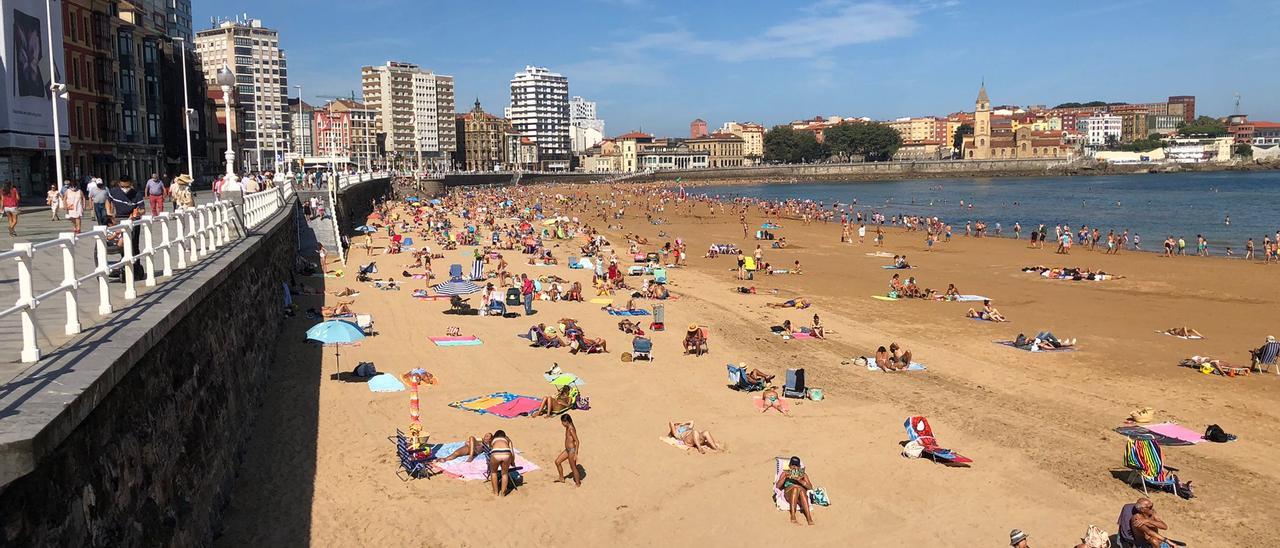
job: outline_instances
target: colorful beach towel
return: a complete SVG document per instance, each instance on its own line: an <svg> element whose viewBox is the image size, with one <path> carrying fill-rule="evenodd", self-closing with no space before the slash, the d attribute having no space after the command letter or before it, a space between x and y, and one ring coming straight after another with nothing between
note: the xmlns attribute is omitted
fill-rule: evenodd
<svg viewBox="0 0 1280 548"><path fill-rule="evenodd" d="M650 312L643 309L630 310L616 309L606 310L610 315L617 316L649 316Z"/></svg>
<svg viewBox="0 0 1280 548"><path fill-rule="evenodd" d="M482 455L467 463L467 457L459 457L452 460L434 464L448 476L464 480L484 480L488 478L488 470L489 464L487 455ZM436 456L442 456L450 454L462 446L464 442L454 442L432 447L431 455ZM521 468L521 473L526 474L540 469L537 465L524 458L519 450L517 450L514 465Z"/></svg>
<svg viewBox="0 0 1280 548"><path fill-rule="evenodd" d="M1116 427L1114 431L1129 438L1149 438L1154 439L1160 446L1186 446L1191 445L1191 443L1152 432L1148 430L1143 426L1132 425Z"/></svg>
<svg viewBox="0 0 1280 548"><path fill-rule="evenodd" d="M1024 348L1016 345L1015 341L1005 340L992 341L997 344L1021 350L1039 353L1042 352L1067 352L1074 351L1075 347L1063 347L1048 349L1036 349Z"/></svg>
<svg viewBox="0 0 1280 548"><path fill-rule="evenodd" d="M382 373L368 380L366 384L371 392L396 392L405 390L405 386L396 376L386 373Z"/></svg>
<svg viewBox="0 0 1280 548"><path fill-rule="evenodd" d="M483 344L482 340L475 336L455 336L451 337L428 337L436 346L444 347L461 346L477 346Z"/></svg>
<svg viewBox="0 0 1280 548"><path fill-rule="evenodd" d="M890 297L882 295L872 295L871 298L884 301L896 301L900 299L898 298Z"/></svg>
<svg viewBox="0 0 1280 548"><path fill-rule="evenodd" d="M879 367L873 358L868 358L867 363L867 371L877 371L888 372L890 371ZM907 367L906 371L923 371L927 370L926 366L920 363L912 361ZM892 371L896 373L900 371Z"/></svg>
<svg viewBox="0 0 1280 548"><path fill-rule="evenodd" d="M882 265L881 267L882 269L891 270L905 269L909 269L916 268L913 266L901 267L894 265Z"/></svg>
<svg viewBox="0 0 1280 548"><path fill-rule="evenodd" d="M1144 428L1153 433L1182 441L1191 444L1201 443L1205 440L1201 434L1175 423L1144 424Z"/></svg>
<svg viewBox="0 0 1280 548"><path fill-rule="evenodd" d="M505 392L499 392L488 395L454 402L447 405L457 408L482 414L490 414L506 418L512 418L534 412L540 405L542 399L529 396L518 395Z"/></svg>

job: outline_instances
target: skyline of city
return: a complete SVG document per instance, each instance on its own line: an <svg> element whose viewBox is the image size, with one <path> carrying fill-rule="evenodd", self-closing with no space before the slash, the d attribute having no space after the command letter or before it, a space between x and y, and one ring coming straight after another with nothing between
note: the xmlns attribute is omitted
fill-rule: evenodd
<svg viewBox="0 0 1280 548"><path fill-rule="evenodd" d="M970 28L984 12L1009 14L995 3L944 1L889 4L826 1L801 7L718 15L709 7L692 7L680 22L654 16L663 10L656 2L600 0L571 10L550 9L531 14L514 5L442 6L432 12L437 22L481 18L492 23L479 33L474 26L433 23L406 30L399 21L415 21L416 4L381 0L357 5L329 4L304 12L243 2L195 3L196 31L209 27L211 17L232 17L244 12L281 31L281 47L290 54L291 81L303 84L309 102L322 95L341 96L360 89L359 67L394 60L417 64L456 77L458 104L468 104L476 99L498 111L509 104L509 76L530 63L565 75L573 83L568 93L592 98L614 135L638 129L661 135L680 135L691 119L760 121L768 126L820 115L865 116L884 121L907 116L944 115L968 108L975 85L983 80L1002 89L1000 104L1026 105L1098 100L1138 103L1158 100L1170 94L1196 95L1205 114L1222 117L1234 112L1235 92L1241 93L1241 111L1257 119L1280 118L1280 108L1266 102L1269 75L1252 67L1280 58L1280 50L1249 34L1247 19L1230 43L1204 35L1182 36L1177 55L1168 55L1168 45L1141 49L1127 46L1118 54L1089 41L1103 30L1073 26L1082 21L1098 26L1128 12L1140 13L1152 24L1139 30L1125 29L1125 43L1139 43L1153 28L1176 33L1241 14L1248 7L1238 1L1192 11L1141 1L1075 9L1072 13L1054 13L1056 26L1076 28L1070 48L1031 33L1036 43L1011 49L989 33L966 40L956 29ZM318 14L355 16L381 30L375 38L335 40L312 22ZM547 24L557 15L574 24L572 33L548 33L523 41L507 29L512 18L523 25ZM1025 40L1041 8L1032 6L1000 28L1011 43ZM1008 61L965 61L983 48L1009 55ZM945 55L935 55L939 44L950 46ZM636 24L636 19L655 19L656 23ZM1193 68L1198 78L1184 77ZM581 21L590 12L590 25Z"/></svg>

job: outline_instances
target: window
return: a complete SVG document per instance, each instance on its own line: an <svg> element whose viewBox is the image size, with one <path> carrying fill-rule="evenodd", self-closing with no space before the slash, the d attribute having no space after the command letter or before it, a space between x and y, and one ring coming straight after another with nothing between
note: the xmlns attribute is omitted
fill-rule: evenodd
<svg viewBox="0 0 1280 548"><path fill-rule="evenodd" d="M78 58L73 57L72 60L71 82L73 88L78 88L80 85L80 64Z"/></svg>
<svg viewBox="0 0 1280 548"><path fill-rule="evenodd" d="M79 137L84 135L83 130L83 107L78 105L77 105L75 109L76 110L75 121L75 132L72 136Z"/></svg>
<svg viewBox="0 0 1280 548"><path fill-rule="evenodd" d="M147 114L147 133L149 138L153 140L158 139L160 122L158 114Z"/></svg>
<svg viewBox="0 0 1280 548"><path fill-rule="evenodd" d="M126 137L132 138L137 132L138 128L137 111L130 109L124 109L121 116L122 130Z"/></svg>
<svg viewBox="0 0 1280 548"><path fill-rule="evenodd" d="M74 15L68 18L69 27L69 35L73 41L77 39L76 22L76 18Z"/></svg>

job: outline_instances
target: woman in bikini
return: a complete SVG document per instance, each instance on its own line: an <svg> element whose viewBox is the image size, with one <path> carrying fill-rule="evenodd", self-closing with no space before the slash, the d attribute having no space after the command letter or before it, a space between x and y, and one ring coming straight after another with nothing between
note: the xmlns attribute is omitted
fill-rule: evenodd
<svg viewBox="0 0 1280 548"><path fill-rule="evenodd" d="M471 435L464 444L453 452L446 456L437 457L434 462L446 462L462 456L467 456L467 462L471 462L478 456L485 455L489 453L493 435L487 433L478 439Z"/></svg>
<svg viewBox="0 0 1280 548"><path fill-rule="evenodd" d="M761 413L765 413L770 409L775 409L781 414L786 415L787 413L783 407L780 395L776 387L770 386L762 393L762 405Z"/></svg>
<svg viewBox="0 0 1280 548"><path fill-rule="evenodd" d="M716 441L710 432L696 430L692 420L687 422L669 423L669 435L674 438L683 442L686 447L692 447L699 451L699 453L705 454L704 446L716 451L723 451L723 445Z"/></svg>
<svg viewBox="0 0 1280 548"><path fill-rule="evenodd" d="M515 452L514 447L510 439L503 430L498 430L493 433L490 443L489 456L489 475L494 495L505 495L508 490L509 475L515 459Z"/></svg>
<svg viewBox="0 0 1280 548"><path fill-rule="evenodd" d="M988 321L997 322L1005 322L1007 320L998 310L991 306L991 300L984 300L984 305L981 311L971 308L966 312L966 316L972 318L976 318Z"/></svg>
<svg viewBox="0 0 1280 548"><path fill-rule="evenodd" d="M577 396L576 389L571 385L566 385L561 387L555 396L551 396L544 398L539 408L530 416L535 417L543 416L547 418L559 414L572 408L576 402Z"/></svg>
<svg viewBox="0 0 1280 548"><path fill-rule="evenodd" d="M818 314L814 314L812 326L809 333L816 339L825 339L825 331Z"/></svg>
<svg viewBox="0 0 1280 548"><path fill-rule="evenodd" d="M791 523L797 523L796 514L798 510L804 515L809 525L813 525L808 492L813 489L812 482L808 477L798 456L792 456L789 460L788 468L781 473L774 487L782 491L785 499L789 505Z"/></svg>

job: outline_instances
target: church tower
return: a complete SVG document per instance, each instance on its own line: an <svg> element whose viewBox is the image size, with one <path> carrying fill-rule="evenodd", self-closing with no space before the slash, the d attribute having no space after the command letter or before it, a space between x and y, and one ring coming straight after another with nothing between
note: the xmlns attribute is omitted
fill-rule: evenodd
<svg viewBox="0 0 1280 548"><path fill-rule="evenodd" d="M975 105L974 128L974 154L971 159L989 159L991 155L991 129L990 125L991 119L991 108L984 82L981 86Z"/></svg>

